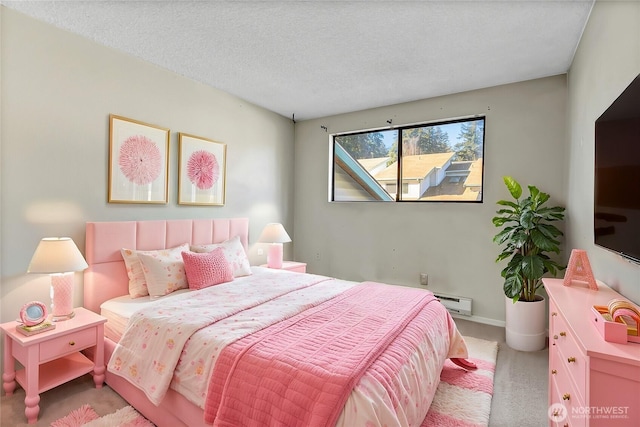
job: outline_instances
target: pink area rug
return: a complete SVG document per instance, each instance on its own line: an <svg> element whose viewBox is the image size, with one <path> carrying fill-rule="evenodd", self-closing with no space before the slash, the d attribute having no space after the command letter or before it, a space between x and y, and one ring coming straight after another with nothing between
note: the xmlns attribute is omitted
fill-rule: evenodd
<svg viewBox="0 0 640 427"><path fill-rule="evenodd" d="M469 359L479 367L476 371L466 371L447 360L441 374L441 380L429 411L421 427L471 427L488 426L493 390L493 384L498 347L497 342L493 342L470 337L465 337L469 352Z"/></svg>
<svg viewBox="0 0 640 427"><path fill-rule="evenodd" d="M66 416L52 423L50 427L78 427L82 426L89 427L154 427L154 425L140 414L131 406L126 406L111 414L100 417L93 409L90 405L85 405L73 411Z"/></svg>

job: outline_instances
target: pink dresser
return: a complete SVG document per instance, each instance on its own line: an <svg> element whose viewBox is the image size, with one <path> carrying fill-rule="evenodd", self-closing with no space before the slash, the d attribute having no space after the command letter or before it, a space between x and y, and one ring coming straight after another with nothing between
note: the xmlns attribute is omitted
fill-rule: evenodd
<svg viewBox="0 0 640 427"><path fill-rule="evenodd" d="M598 291L591 290L585 285L564 286L562 279L543 279L544 286L549 296L549 408L550 426L577 427L616 427L640 425L640 343L615 344L605 341L592 323L591 307L595 305L606 305L611 299L623 297L609 287L600 284Z"/></svg>

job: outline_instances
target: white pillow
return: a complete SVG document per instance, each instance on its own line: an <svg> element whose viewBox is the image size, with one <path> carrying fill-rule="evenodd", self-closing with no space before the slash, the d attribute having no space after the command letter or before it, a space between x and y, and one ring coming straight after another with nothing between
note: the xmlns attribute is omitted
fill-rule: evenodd
<svg viewBox="0 0 640 427"><path fill-rule="evenodd" d="M179 253L180 259L176 260L172 254L159 254L161 253L148 254L138 253L138 257L140 261L145 278L150 297L158 297L166 295L180 289L188 288L187 280L181 252Z"/></svg>
<svg viewBox="0 0 640 427"><path fill-rule="evenodd" d="M129 293L132 298L136 298L149 295L148 289L144 273L139 259L137 254L144 254L151 255L156 254L160 256L168 256L177 261L182 261L181 252L189 250L189 245L186 243L177 247L168 249L144 251L139 251L125 248L121 249L121 253L124 260L129 280Z"/></svg>
<svg viewBox="0 0 640 427"><path fill-rule="evenodd" d="M191 245L191 251L199 253L210 252L219 247L223 248L225 257L233 272L234 277L239 277L253 274L252 273L248 258L238 235L224 242L216 244L200 245Z"/></svg>

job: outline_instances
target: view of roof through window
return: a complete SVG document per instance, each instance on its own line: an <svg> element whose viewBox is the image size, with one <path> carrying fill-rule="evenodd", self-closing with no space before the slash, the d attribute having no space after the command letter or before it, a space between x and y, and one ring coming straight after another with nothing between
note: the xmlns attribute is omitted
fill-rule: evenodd
<svg viewBox="0 0 640 427"><path fill-rule="evenodd" d="M437 201L482 202L484 136L485 117L426 124L385 130L339 135L334 135L331 201Z"/></svg>

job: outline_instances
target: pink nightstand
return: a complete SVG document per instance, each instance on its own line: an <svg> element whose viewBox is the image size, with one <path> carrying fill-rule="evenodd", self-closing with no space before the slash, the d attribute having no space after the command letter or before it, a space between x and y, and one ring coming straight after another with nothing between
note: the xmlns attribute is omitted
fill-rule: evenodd
<svg viewBox="0 0 640 427"><path fill-rule="evenodd" d="M42 333L26 336L15 330L19 323L15 321L0 324L0 329L4 330L4 362L3 387L8 396L12 395L17 381L25 391L25 414L30 425L36 423L40 408L38 404L40 400L39 394L92 371L96 388L101 388L105 377L105 371L103 342L105 318L84 308L75 308L75 315L72 319L55 323L57 328ZM79 351L95 346L94 360L90 360ZM25 368L15 371L15 361L20 362Z"/></svg>
<svg viewBox="0 0 640 427"><path fill-rule="evenodd" d="M307 272L306 271L306 263L297 262L291 261L283 261L282 270L286 270L294 272L303 273ZM266 263L260 266L263 267L268 267Z"/></svg>

